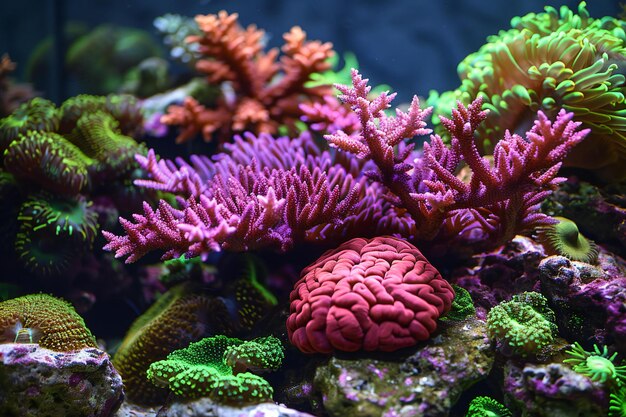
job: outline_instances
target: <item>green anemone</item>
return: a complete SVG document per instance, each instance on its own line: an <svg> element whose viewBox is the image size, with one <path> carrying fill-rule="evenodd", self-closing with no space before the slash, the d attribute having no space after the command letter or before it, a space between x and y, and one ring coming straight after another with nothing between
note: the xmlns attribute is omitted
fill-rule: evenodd
<svg viewBox="0 0 626 417"><path fill-rule="evenodd" d="M563 256L575 261L579 261L589 263L596 263L598 256L598 250L596 245L581 234L575 222L563 217L554 217L559 223L543 227L537 231L538 241L543 245L549 255L558 255Z"/></svg>
<svg viewBox="0 0 626 417"><path fill-rule="evenodd" d="M592 130L587 139L575 148L566 161L567 165L593 170L606 179L617 181L626 177L626 102L625 98L626 40L623 27L615 18L593 19L589 17L583 1L576 14L566 7L561 8L560 15L554 8L546 8L546 12L513 19L514 28L489 37L487 43L460 63L458 69L462 84L453 94L432 95L430 100L457 98L468 105L477 95L483 97L484 107L491 112L479 129L486 150L492 148L506 129L517 132L527 130L537 111L541 110L551 118L562 108L574 113L575 119Z"/></svg>
<svg viewBox="0 0 626 417"><path fill-rule="evenodd" d="M587 376L591 379L601 383L612 382L618 385L622 385L626 380L626 365L615 365L616 352L609 356L607 345L602 349L594 344L594 351L590 352L584 350L577 341L567 353L571 356L563 361L572 365L574 371Z"/></svg>

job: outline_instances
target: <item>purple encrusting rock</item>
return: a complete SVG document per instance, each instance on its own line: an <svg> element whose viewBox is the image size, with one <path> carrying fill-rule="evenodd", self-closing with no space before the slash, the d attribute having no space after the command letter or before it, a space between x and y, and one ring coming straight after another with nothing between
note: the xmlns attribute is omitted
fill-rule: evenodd
<svg viewBox="0 0 626 417"><path fill-rule="evenodd" d="M163 407L156 415L156 417L315 417L309 414L288 408L285 406L273 403L262 403L239 408L218 404L207 398L201 398L197 400L181 402L174 402Z"/></svg>
<svg viewBox="0 0 626 417"><path fill-rule="evenodd" d="M606 416L608 411L608 398L606 390L601 383L592 381L587 377L574 371L566 365L561 363L539 364L527 364L521 368L509 361L504 370L504 393L507 406L518 411L517 415L524 417L575 417Z"/></svg>
<svg viewBox="0 0 626 417"><path fill-rule="evenodd" d="M543 260L539 266L542 291L549 301L556 314L559 328L563 336L572 340L591 340L600 345L614 344L622 354L626 353L626 271L623 260L616 256L612 256L601 250L597 266L576 262L560 256L552 256Z"/></svg>
<svg viewBox="0 0 626 417"><path fill-rule="evenodd" d="M543 247L529 238L518 235L508 243L492 251L475 255L475 262L473 266L457 269L447 278L452 282L466 289L470 294L476 308L478 318L486 319L487 312L494 306L508 299L514 294L538 290L539 278L537 268L540 262L545 256Z"/></svg>
<svg viewBox="0 0 626 417"><path fill-rule="evenodd" d="M462 321L441 323L437 334L418 349L403 358L396 353L397 360L388 360L367 358L353 359L341 359L334 357L317 369L314 384L322 399L325 410L332 417L358 416L363 417L446 417L461 393L475 383L487 377L494 363L494 352L486 335L486 323L473 317Z"/></svg>
<svg viewBox="0 0 626 417"><path fill-rule="evenodd" d="M123 387L121 377L114 368L107 353L96 348L87 348L72 352L59 352L42 348L37 344L0 344L0 415L4 417L22 417L26 416L49 417L105 417L112 416L124 398Z"/></svg>

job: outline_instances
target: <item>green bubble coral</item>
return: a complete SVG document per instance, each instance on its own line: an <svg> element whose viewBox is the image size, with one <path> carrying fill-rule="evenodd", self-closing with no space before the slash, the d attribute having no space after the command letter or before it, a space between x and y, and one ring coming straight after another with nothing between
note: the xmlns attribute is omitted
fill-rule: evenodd
<svg viewBox="0 0 626 417"><path fill-rule="evenodd" d="M76 195L87 186L89 179L87 168L92 162L81 150L63 137L55 133L39 131L28 131L10 144L4 153L4 163L6 171L10 172L17 179L33 184L50 191L67 195Z"/></svg>
<svg viewBox="0 0 626 417"><path fill-rule="evenodd" d="M282 361L282 346L279 340L271 336L247 342L239 339L218 335L193 343L186 348L173 352L164 360L152 364L147 373L148 378L155 384L169 387L175 394L189 398L207 397L216 402L238 405L272 401L273 389L265 379L248 372L234 373L231 363L242 369L242 362L249 363L256 367L261 367L267 364L273 369L277 368Z"/></svg>
<svg viewBox="0 0 626 417"><path fill-rule="evenodd" d="M57 351L68 351L77 350L87 347L97 347L95 338L86 327L83 319L78 314L70 303L46 294L34 294L0 302L0 343L37 343L42 347Z"/></svg>
<svg viewBox="0 0 626 417"><path fill-rule="evenodd" d="M598 249L594 242L590 241L581 234L575 222L563 217L555 217L558 223L540 228L537 232L537 239L544 247L547 254L564 256L572 260L584 262L592 264L596 262L598 257Z"/></svg>
<svg viewBox="0 0 626 417"><path fill-rule="evenodd" d="M487 322L489 337L494 339L504 347L510 348L513 353L522 356L536 353L542 348L552 342L557 330L554 313L547 305L547 301L542 294L534 292L526 292L522 294L513 296L511 300L495 306L488 313Z"/></svg>
<svg viewBox="0 0 626 417"><path fill-rule="evenodd" d="M450 311L444 316L439 319L444 321L448 320L459 321L476 314L476 310L470 294L467 290L455 284L452 284L455 294Z"/></svg>
<svg viewBox="0 0 626 417"><path fill-rule="evenodd" d="M468 411L465 417L511 417L512 413L503 405L491 397L484 396L480 396L474 398L470 403Z"/></svg>
<svg viewBox="0 0 626 417"><path fill-rule="evenodd" d="M459 99L466 104L478 96L483 97L484 106L490 113L479 129L486 150L493 148L495 138L500 138L505 129L515 131L524 130L539 109L552 118L561 108L574 113L575 120L582 122L584 127L593 129L587 139L574 149L567 158L566 164L593 170L608 180L617 181L626 177L626 102L624 98L626 57L625 35L622 25L614 18L593 19L589 17L585 3L581 1L577 15L564 5L559 11L547 6L544 13L532 14L511 20L514 28L489 37L487 43L460 63L457 69L463 84L454 92L442 94L443 100Z"/></svg>
<svg viewBox="0 0 626 417"><path fill-rule="evenodd" d="M573 364L572 370L587 376L594 381L602 383L610 381L620 384L626 383L626 365L619 366L614 363L617 353L609 355L607 346L604 346L602 350L594 343L594 350L590 352L585 351L577 341L573 346L571 350L565 352L571 356L562 362Z"/></svg>
<svg viewBox="0 0 626 417"><path fill-rule="evenodd" d="M221 300L207 296L200 291L199 286L192 283L184 283L172 288L135 321L127 333L113 358L113 364L123 378L127 399L132 402L147 405L155 405L161 403L164 395L167 391L152 384L146 378L146 371L151 363L164 359L171 352L186 346L191 342L216 333L230 333L231 329L229 324L228 311Z"/></svg>
<svg viewBox="0 0 626 417"><path fill-rule="evenodd" d="M27 102L22 104L10 115L0 120L0 152L2 152L21 134L25 134L28 130L51 131L55 131L59 125L59 115L55 106L51 101L41 98L35 98Z"/></svg>

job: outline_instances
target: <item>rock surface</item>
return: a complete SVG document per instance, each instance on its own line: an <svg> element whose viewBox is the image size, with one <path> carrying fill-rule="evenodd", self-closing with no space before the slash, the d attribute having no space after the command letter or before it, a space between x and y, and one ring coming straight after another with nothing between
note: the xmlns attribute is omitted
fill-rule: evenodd
<svg viewBox="0 0 626 417"><path fill-rule="evenodd" d="M156 417L313 417L312 415L288 408L284 406L273 403L264 403L240 408L227 406L218 404L207 398L202 398L194 401L184 402L174 402L165 406L157 413Z"/></svg>
<svg viewBox="0 0 626 417"><path fill-rule="evenodd" d="M316 370L315 385L321 394L324 407L330 416L345 417L355 416L364 417L441 417L448 416L449 411L463 391L478 381L487 377L494 363L494 352L486 335L486 324L474 317L463 321L440 323L440 330L436 336L411 354L397 361L373 359L341 359L334 357Z"/></svg>
<svg viewBox="0 0 626 417"><path fill-rule="evenodd" d="M504 390L507 404L519 411L518 415L525 417L575 417L606 416L608 411L608 400L606 392L600 383L594 382L585 376L575 372L566 365L559 363L552 363L543 365L535 364L528 364L521 368L510 363L505 368Z"/></svg>
<svg viewBox="0 0 626 417"><path fill-rule="evenodd" d="M42 348L36 344L0 344L0 415L6 417L18 416L57 417L105 417L112 416L124 398L121 378L112 365L107 353L96 348L86 348L72 352L58 352Z"/></svg>

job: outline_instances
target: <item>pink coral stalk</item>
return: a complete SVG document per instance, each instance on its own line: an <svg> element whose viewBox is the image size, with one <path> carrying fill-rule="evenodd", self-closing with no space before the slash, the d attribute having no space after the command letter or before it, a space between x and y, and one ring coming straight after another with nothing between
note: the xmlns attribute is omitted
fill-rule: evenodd
<svg viewBox="0 0 626 417"><path fill-rule="evenodd" d="M325 137L331 145L360 157L371 159L379 170L370 177L384 184L391 193L397 197L397 203L407 210L416 223L416 239L432 240L442 232L446 234L462 232L463 228L481 228L491 243L502 242L512 238L515 234L553 221L538 211L538 205L563 179L556 176L562 161L569 151L587 135L589 130L578 130L580 123L572 121L573 114L561 110L553 123L540 111L535 123L524 139L518 135L509 133L497 144L491 159L480 154L475 132L488 113L481 110L483 100L479 98L466 107L459 102L450 119L441 117L441 121L453 138L448 147L438 135L431 135L430 143L424 143L423 157L409 161L412 146L396 147L405 139L428 132L423 121L431 109L420 110L418 101L415 97L407 113L396 110L396 117L385 116L383 110L389 107L394 95L383 93L370 101L367 95L371 89L357 71L352 70L353 87L338 86L342 94L341 99L351 105L361 124L361 132L350 135L340 131ZM467 182L457 175L462 163L468 166L472 174Z"/></svg>

